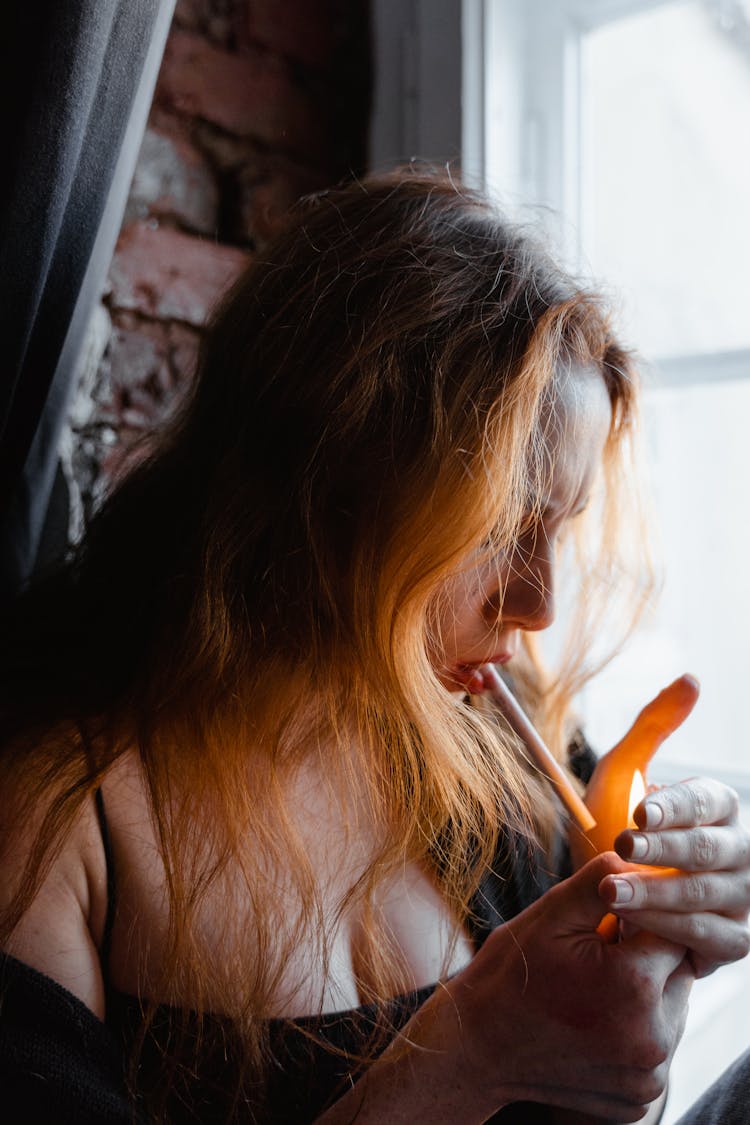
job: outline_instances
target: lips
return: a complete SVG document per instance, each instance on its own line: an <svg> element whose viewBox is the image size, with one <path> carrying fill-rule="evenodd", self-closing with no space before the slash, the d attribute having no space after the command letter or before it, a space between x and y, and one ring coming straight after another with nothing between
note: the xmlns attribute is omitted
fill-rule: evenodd
<svg viewBox="0 0 750 1125"><path fill-rule="evenodd" d="M473 692L481 691L483 679L480 672L481 667L489 663L495 665L507 663L516 654L512 652L504 651L494 655L490 658L470 663L459 663L451 670L450 675L451 680L460 686L467 687L471 684Z"/></svg>
<svg viewBox="0 0 750 1125"><path fill-rule="evenodd" d="M486 664L504 664L511 660L515 654L512 652L504 651L487 658L481 659L475 662L467 663L460 663L455 667L458 671L470 674Z"/></svg>

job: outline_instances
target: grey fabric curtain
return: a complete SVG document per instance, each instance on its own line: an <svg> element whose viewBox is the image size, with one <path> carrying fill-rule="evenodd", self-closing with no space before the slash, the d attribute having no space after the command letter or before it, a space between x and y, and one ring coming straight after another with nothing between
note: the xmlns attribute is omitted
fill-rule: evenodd
<svg viewBox="0 0 750 1125"><path fill-rule="evenodd" d="M102 289L121 219L176 0L12 0L4 7L0 43L0 135L3 139L3 171L0 177L0 337L3 347L0 374L0 601L11 599L33 570L57 467L57 444L72 388L72 380L91 311Z"/></svg>

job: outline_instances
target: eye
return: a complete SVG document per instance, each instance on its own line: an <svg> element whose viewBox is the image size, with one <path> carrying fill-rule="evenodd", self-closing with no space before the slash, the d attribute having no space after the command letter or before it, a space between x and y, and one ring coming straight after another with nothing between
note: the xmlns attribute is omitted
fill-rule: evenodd
<svg viewBox="0 0 750 1125"><path fill-rule="evenodd" d="M571 512L568 518L572 520L577 518L584 514L589 507L591 499L590 495L587 495L577 506L574 511Z"/></svg>

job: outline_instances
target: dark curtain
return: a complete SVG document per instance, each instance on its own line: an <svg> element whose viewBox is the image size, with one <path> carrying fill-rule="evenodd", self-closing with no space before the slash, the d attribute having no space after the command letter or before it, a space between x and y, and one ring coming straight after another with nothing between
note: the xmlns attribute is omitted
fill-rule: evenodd
<svg viewBox="0 0 750 1125"><path fill-rule="evenodd" d="M5 0L0 31L0 139L3 167L0 176L0 338L3 347L0 374L0 602L12 597L33 571L51 495L56 487L57 446L90 313L101 292L119 228L175 1L165 0Z"/></svg>

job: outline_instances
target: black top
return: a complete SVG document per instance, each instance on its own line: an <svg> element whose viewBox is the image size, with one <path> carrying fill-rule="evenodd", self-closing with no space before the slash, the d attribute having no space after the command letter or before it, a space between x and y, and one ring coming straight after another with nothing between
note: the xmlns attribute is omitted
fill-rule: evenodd
<svg viewBox="0 0 750 1125"><path fill-rule="evenodd" d="M302 1123L311 1122L353 1084L362 1072L356 1058L367 1049L368 1039L377 1029L377 1007L364 1006L332 1014L269 1021L269 1045L272 1062L264 1109L258 1121ZM184 1125L196 1123L215 1125L228 1121L239 1065L232 1055L232 1037L221 1019L213 1016L203 1021L203 1041L197 1068L186 1084L180 1074L175 1074L175 1087L169 1102L170 1121ZM558 878L539 862L541 854L528 848L528 854L518 856L506 875L497 872L485 876L473 906L480 922L469 926L478 945L493 929L537 899ZM144 1090L159 1082L166 1055L181 1054L170 1009L161 1007L146 1040L141 1061L140 1088ZM107 1001L107 1024L126 1047L133 1044L141 1024L142 1008L138 998L109 989ZM392 999L385 1014L394 1031L400 1030L435 988L434 984L407 995ZM491 1120L501 1122L546 1122L546 1110L533 1110L525 1103L502 1111ZM193 1029L188 1013L184 1044L186 1056L192 1061L197 1023Z"/></svg>
<svg viewBox="0 0 750 1125"><path fill-rule="evenodd" d="M81 1001L50 979L6 955L0 977L0 1118L9 1124L121 1125L154 1120L144 1107L147 1093L163 1074L165 1051L193 1057L198 1021L185 1012L177 1022L167 1007L159 1008L144 1043L138 1074L136 1104L128 1097L125 1075L126 1061L142 1025L142 1001L107 987L106 1024L102 1024ZM301 1125L312 1121L354 1083L362 1071L358 1060L376 1026L376 1008L365 1006L338 1013L269 1022L270 1077L262 1111L232 1103L239 1069L239 1051L226 1021L211 1015L203 1018L198 1062L188 1074L176 1074L168 1106L168 1120L175 1125L257 1121ZM472 906L478 920L468 927L479 945L493 929L528 906L565 873L566 857L561 845L551 865L526 840L504 840L504 860L484 877ZM105 978L116 898L116 876L103 802L100 794L96 795L108 872L108 910L102 956ZM494 1115L492 1122L540 1125L549 1120L546 1107L518 1102ZM385 1015L394 1030L402 1028L435 986L390 1001ZM591 771L594 756L588 751L571 761L584 779ZM175 1027L180 1025L183 1037L177 1045Z"/></svg>

